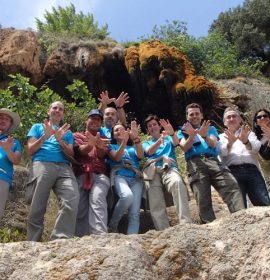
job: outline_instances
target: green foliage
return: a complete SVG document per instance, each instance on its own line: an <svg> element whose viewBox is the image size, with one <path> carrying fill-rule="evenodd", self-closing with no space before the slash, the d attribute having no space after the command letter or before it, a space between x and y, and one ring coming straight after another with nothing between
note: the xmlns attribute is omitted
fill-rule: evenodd
<svg viewBox="0 0 270 280"><path fill-rule="evenodd" d="M15 242L24 241L26 238L26 236L24 232L18 230L18 229L3 227L4 228L0 228L0 243Z"/></svg>
<svg viewBox="0 0 270 280"><path fill-rule="evenodd" d="M81 12L77 14L74 4L71 4L65 8L58 6L57 9L53 7L51 12L45 11L44 17L46 22L44 23L40 20L36 18L37 27L38 31L47 33L45 32L67 35L76 36L77 38L92 39L96 39L103 40L109 34L107 30L109 26L105 25L99 29L98 23L94 22L94 18L92 14L88 13L89 14L85 15Z"/></svg>
<svg viewBox="0 0 270 280"><path fill-rule="evenodd" d="M58 6L58 8L53 7L51 13L46 10L44 15L45 23L36 18L37 29L40 33L40 37L39 42L45 51L49 53L55 48L59 41L65 38L73 38L76 40L80 39L89 40L103 40L109 35L108 28L107 24L99 28L98 23L94 21L93 15L89 13L85 16L82 12L76 13L75 5L71 4L65 8Z"/></svg>
<svg viewBox="0 0 270 280"><path fill-rule="evenodd" d="M236 47L225 38L225 36L217 32L213 32L208 35L208 37L202 38L200 40L201 47L203 50L204 56L202 62L202 67L201 72L206 76L213 78L221 79L226 78L231 78L240 75L250 76L257 77L261 76L260 70L264 63L258 60L244 59L239 59L238 54Z"/></svg>
<svg viewBox="0 0 270 280"><path fill-rule="evenodd" d="M65 103L65 117L64 121L68 122L71 126L71 131L83 130L87 113L90 109L98 107L97 106L96 102L89 92L87 88L83 82L76 80L68 87L68 91L69 91L73 100L68 103L58 94L46 87L42 88L39 90L34 86L29 84L29 79L19 74L16 75L9 75L12 79L6 90L0 89L0 101L1 107L6 107L20 114L21 120L21 126L15 131L14 135L23 145L26 144L26 137L27 133L33 124L38 122L42 122L47 116L48 109L50 104L55 101L61 101Z"/></svg>
<svg viewBox="0 0 270 280"><path fill-rule="evenodd" d="M83 131L85 128L85 122L87 114L90 110L98 107L96 101L89 92L85 84L79 80L74 80L72 84L66 87L74 101L75 102L69 103L66 106L66 110L65 119L71 126L71 130L74 131Z"/></svg>
<svg viewBox="0 0 270 280"><path fill-rule="evenodd" d="M202 37L197 39L187 34L186 31L185 23L177 21L170 23L167 20L167 24L160 27L154 27L152 36L151 34L148 39L158 38L168 45L173 46L181 50L185 54L192 63L197 73L212 78L220 79L225 78L230 78L241 75L256 77L261 77L261 70L265 63L261 60L252 56L243 58L239 57L239 52L236 46L229 40L227 36L222 33L216 31L211 33L206 37Z"/></svg>
<svg viewBox="0 0 270 280"><path fill-rule="evenodd" d="M210 28L210 32L217 31L223 34L236 48L239 53L239 58L247 58L251 57L260 58L263 60L270 59L269 43L270 37L270 31L269 27L270 23L270 17L269 0L246 0L243 5L220 14L217 20L214 21Z"/></svg>

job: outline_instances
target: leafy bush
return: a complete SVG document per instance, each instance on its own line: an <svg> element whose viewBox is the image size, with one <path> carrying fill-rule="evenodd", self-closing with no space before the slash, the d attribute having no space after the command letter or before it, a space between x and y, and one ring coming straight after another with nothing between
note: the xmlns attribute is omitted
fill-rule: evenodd
<svg viewBox="0 0 270 280"><path fill-rule="evenodd" d="M51 12L45 11L44 17L45 19L45 23L36 18L37 28L40 34L39 42L43 48L45 50L49 53L55 48L59 41L65 38L72 38L88 40L103 40L109 35L108 28L107 24L99 28L98 23L94 21L93 15L89 13L85 16L82 12L76 13L75 5L71 4L65 8L58 6L58 8L53 7Z"/></svg>
<svg viewBox="0 0 270 280"><path fill-rule="evenodd" d="M65 115L64 122L68 122L71 126L71 130L75 131L84 129L86 116L89 110L97 107L97 104L95 100L91 95L83 82L76 80L72 84L67 87L72 99L72 102L67 102L58 94L46 87L40 89L40 91L34 86L29 84L29 79L19 74L15 75L10 75L11 79L12 79L6 90L0 89L0 101L1 107L6 107L18 113L21 118L21 126L15 131L14 135L23 145L26 144L26 136L28 131L34 123L41 122L47 117L48 108L51 103L58 100L64 102L65 106Z"/></svg>

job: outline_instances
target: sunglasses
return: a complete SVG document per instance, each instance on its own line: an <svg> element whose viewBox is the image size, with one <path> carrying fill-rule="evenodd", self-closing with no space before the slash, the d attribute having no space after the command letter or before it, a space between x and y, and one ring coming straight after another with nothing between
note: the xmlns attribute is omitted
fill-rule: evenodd
<svg viewBox="0 0 270 280"><path fill-rule="evenodd" d="M256 116L256 119L269 118L269 116L265 114L264 115L260 115Z"/></svg>

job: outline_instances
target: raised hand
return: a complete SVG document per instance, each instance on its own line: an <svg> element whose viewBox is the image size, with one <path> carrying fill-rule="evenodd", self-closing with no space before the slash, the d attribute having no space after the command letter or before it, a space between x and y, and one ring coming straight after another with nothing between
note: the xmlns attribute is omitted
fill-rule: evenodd
<svg viewBox="0 0 270 280"><path fill-rule="evenodd" d="M236 137L234 133L227 129L226 128L224 132L225 136L225 137L228 141L229 146L232 146L234 142L239 138L237 137Z"/></svg>
<svg viewBox="0 0 270 280"><path fill-rule="evenodd" d="M204 120L198 132L199 135L204 138L208 135L207 134L210 124L211 124L209 120L205 121Z"/></svg>
<svg viewBox="0 0 270 280"><path fill-rule="evenodd" d="M56 127L54 130L54 135L56 139L58 142L62 140L63 136L67 133L70 127L70 125L66 123L58 129Z"/></svg>
<svg viewBox="0 0 270 280"><path fill-rule="evenodd" d="M139 137L139 126L138 126L136 121L134 120L132 121L131 122L131 128L127 131L129 131L129 134L132 140L133 140Z"/></svg>
<svg viewBox="0 0 270 280"><path fill-rule="evenodd" d="M183 132L187 134L191 137L193 137L198 134L198 130L194 129L190 123L188 122L186 123L185 123L182 129L183 129Z"/></svg>
<svg viewBox="0 0 270 280"><path fill-rule="evenodd" d="M100 149L107 150L109 143L110 145L110 140L106 138L102 138L100 137L100 133L98 132L95 138L96 140L96 147Z"/></svg>
<svg viewBox="0 0 270 280"><path fill-rule="evenodd" d="M165 131L166 135L168 135L172 136L175 132L173 128L168 119L167 120L163 119L159 119L161 120L159 121L161 126L164 128L164 133Z"/></svg>
<svg viewBox="0 0 270 280"><path fill-rule="evenodd" d="M264 124L260 126L263 132L263 135L270 139L270 127L268 125Z"/></svg>
<svg viewBox="0 0 270 280"><path fill-rule="evenodd" d="M48 119L45 119L43 123L44 133L44 135L46 139L53 135L55 131L54 130L52 127L53 126L49 123Z"/></svg>
<svg viewBox="0 0 270 280"><path fill-rule="evenodd" d="M1 140L0 143L0 147L1 147L7 152L11 151L12 147L13 147L14 139L13 137L9 136L8 136L7 140L2 142Z"/></svg>
<svg viewBox="0 0 270 280"><path fill-rule="evenodd" d="M129 103L129 98L128 93L123 92L122 91L117 99L114 99L114 104L115 102L116 107L120 108L124 106L127 103Z"/></svg>
<svg viewBox="0 0 270 280"><path fill-rule="evenodd" d="M115 98L109 98L109 94L107 90L106 91L102 91L99 98L98 99L106 108L107 106L107 105L115 101Z"/></svg>
<svg viewBox="0 0 270 280"><path fill-rule="evenodd" d="M248 142L248 138L250 131L251 131L249 126L247 125L242 125L241 127L241 131L238 138L240 139L238 140L241 140L244 144Z"/></svg>

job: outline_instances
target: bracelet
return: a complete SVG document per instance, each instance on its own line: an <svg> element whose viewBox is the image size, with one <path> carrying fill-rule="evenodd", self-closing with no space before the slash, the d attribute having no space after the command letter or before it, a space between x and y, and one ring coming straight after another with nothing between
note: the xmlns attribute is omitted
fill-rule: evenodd
<svg viewBox="0 0 270 280"><path fill-rule="evenodd" d="M115 107L118 109L122 109L123 107L124 106L118 107L119 106Z"/></svg>
<svg viewBox="0 0 270 280"><path fill-rule="evenodd" d="M173 137L175 135L175 131L172 135L169 136Z"/></svg>
<svg viewBox="0 0 270 280"><path fill-rule="evenodd" d="M207 137L207 134L206 136L200 136L204 139L208 138Z"/></svg>
<svg viewBox="0 0 270 280"><path fill-rule="evenodd" d="M250 142L249 141L248 139L245 143L242 144L246 145Z"/></svg>

